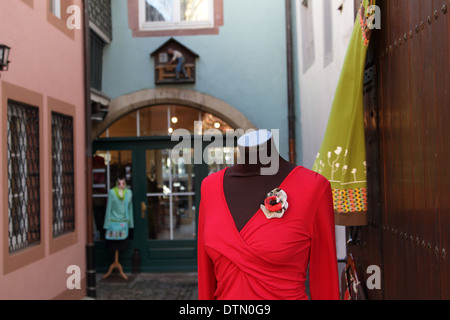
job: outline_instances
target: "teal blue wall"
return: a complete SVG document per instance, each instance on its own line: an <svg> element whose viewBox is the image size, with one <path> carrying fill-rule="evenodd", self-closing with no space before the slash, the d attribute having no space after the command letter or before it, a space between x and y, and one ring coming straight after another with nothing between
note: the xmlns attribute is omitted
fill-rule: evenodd
<svg viewBox="0 0 450 320"><path fill-rule="evenodd" d="M280 129L280 151L283 157L288 158L287 82L286 57L285 10L284 0L224 0L224 24L217 35L183 36L174 38L201 56L197 62L197 83L190 85L179 85L180 88L194 90L210 95L224 101L240 111L259 128L272 129ZM117 97L144 89L155 88L153 67L154 63L149 54L167 41L171 37L133 38L128 25L127 0L112 0L113 42L106 47L104 57L104 69L103 92L113 99ZM299 128L297 128L297 140L299 141ZM299 142L296 150L300 150Z"/></svg>

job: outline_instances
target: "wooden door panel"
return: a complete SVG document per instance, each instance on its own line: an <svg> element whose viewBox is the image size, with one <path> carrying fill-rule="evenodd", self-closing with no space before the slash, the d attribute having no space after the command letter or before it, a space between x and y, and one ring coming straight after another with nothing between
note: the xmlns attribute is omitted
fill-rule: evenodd
<svg viewBox="0 0 450 320"><path fill-rule="evenodd" d="M433 36L434 50L434 55L433 60L435 63L434 71L435 79L436 122L436 156L437 166L436 170L437 178L437 202L439 218L438 223L440 227L440 245L439 250L441 274L441 286L442 298L447 300L450 299L450 266L449 259L447 255L450 245L450 202L449 192L450 188L449 169L446 162L450 159L449 149L450 135L450 89L450 53L449 49L450 33L450 2L445 8L443 0L432 0L433 11L436 16L433 23L438 36Z"/></svg>
<svg viewBox="0 0 450 320"><path fill-rule="evenodd" d="M382 12L382 29L376 31L371 47L376 58L377 80L376 91L377 119L375 125L372 118L366 117L367 139L373 139L373 130L379 143L379 150L372 147L373 141L368 142L368 159L370 166L379 165L378 170L368 171L368 180L377 181L373 184L369 183L369 194L374 194L379 201L369 201L369 227L362 229L363 247L351 250L362 265L374 260L382 264L384 280L382 294L368 295L372 298L399 299L450 299L450 270L448 253L450 245L450 233L449 176L447 163L450 159L449 151L450 67L450 4L444 0L421 1L417 0L379 0L378 4ZM370 93L365 96L365 110L371 109Z"/></svg>

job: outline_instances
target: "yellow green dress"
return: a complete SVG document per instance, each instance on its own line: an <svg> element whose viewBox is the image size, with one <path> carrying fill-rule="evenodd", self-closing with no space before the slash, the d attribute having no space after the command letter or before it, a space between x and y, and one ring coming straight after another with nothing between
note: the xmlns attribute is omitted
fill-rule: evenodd
<svg viewBox="0 0 450 320"><path fill-rule="evenodd" d="M374 5L375 1L363 0L358 13L334 99L325 136L313 167L313 171L320 173L330 181L332 186L335 216L335 223L339 225L354 226L367 224L367 194L366 161L363 109L363 80L366 57L370 36L370 32L367 26L367 13L369 5Z"/></svg>

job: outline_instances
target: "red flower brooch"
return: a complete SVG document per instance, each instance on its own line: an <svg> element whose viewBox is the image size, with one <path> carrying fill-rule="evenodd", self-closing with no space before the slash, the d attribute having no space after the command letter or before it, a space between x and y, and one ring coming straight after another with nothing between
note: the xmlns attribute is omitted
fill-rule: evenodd
<svg viewBox="0 0 450 320"><path fill-rule="evenodd" d="M260 207L263 212L268 219L277 218L281 218L284 214L288 207L287 194L281 188L276 188L267 194L263 204L260 205Z"/></svg>

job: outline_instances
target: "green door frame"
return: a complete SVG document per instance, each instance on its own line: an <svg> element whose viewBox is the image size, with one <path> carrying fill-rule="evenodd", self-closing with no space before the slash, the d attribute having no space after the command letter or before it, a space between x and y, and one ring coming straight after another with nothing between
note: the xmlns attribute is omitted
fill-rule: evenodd
<svg viewBox="0 0 450 320"><path fill-rule="evenodd" d="M126 273L133 269L133 260L139 257L140 263L139 267L141 272L178 271L195 271L197 264L197 239L193 240L148 240L148 215L141 217L141 201L147 204L146 189L146 179L139 179L139 176L147 177L139 172L146 172L146 151L152 149L166 149L173 148L178 142L171 141L170 137L135 137L131 138L109 138L96 140L93 144L93 154L98 151L127 150L132 151L132 181L134 217L135 225L133 238L129 242L128 251L120 253L120 261ZM104 240L96 242L96 265L99 272L106 271L113 260L113 253L106 250ZM208 167L206 163L199 165L194 165L195 181L195 203L197 210L195 219L197 226L201 183L208 173Z"/></svg>

